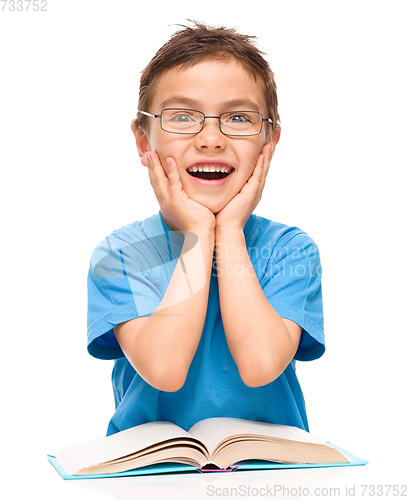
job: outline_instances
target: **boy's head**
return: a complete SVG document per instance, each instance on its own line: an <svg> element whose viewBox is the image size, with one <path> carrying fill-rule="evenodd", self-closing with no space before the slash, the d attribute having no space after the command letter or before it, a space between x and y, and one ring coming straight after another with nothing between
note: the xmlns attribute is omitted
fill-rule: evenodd
<svg viewBox="0 0 409 500"><path fill-rule="evenodd" d="M272 119L273 126L267 128L267 141L272 139L272 131L278 128L280 119L278 111L277 90L274 75L268 63L264 58L262 53L254 44L252 39L256 37L239 34L235 30L222 27L212 27L196 22L193 27L187 27L175 33L158 51L141 74L138 110L149 110L155 89L155 84L159 76L165 72L175 68L186 68L207 60L218 60L222 61L237 60L263 89L268 111L268 117ZM146 132L149 122L149 117L139 114L133 122L131 127L135 130L139 127Z"/></svg>
<svg viewBox="0 0 409 500"><path fill-rule="evenodd" d="M217 213L238 193L251 175L262 148L268 142L278 143L280 133L276 89L273 73L259 51L252 43L249 37L238 34L233 30L224 28L212 28L196 23L193 28L185 28L174 35L157 53L142 73L137 119L131 123L143 165L145 151L156 151L167 175L166 159L172 157L177 164L183 188L188 197ZM220 171L215 173L200 172L205 169Z"/></svg>

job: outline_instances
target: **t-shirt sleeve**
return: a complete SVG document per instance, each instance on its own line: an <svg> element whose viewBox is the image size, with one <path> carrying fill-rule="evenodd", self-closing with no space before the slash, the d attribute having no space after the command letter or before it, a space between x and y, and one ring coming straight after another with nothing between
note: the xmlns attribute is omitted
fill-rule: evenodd
<svg viewBox="0 0 409 500"><path fill-rule="evenodd" d="M284 243L277 245L271 256L264 275L261 281L261 285L265 295L271 305L280 316L291 320L298 324L302 329L301 337L298 349L294 357L297 360L306 361L319 358L325 352L325 345L323 323L323 312L321 278L321 266L318 248L314 241L305 233L301 232L291 237Z"/></svg>
<svg viewBox="0 0 409 500"><path fill-rule="evenodd" d="M87 326L87 344L88 351L92 356L102 359L117 359L124 355L116 339L113 328L120 323L144 316L149 316L156 310L162 299L156 283L154 283L153 274L149 269L137 272L134 264L130 266L125 254L118 248L109 247L104 240L95 249L91 257L87 283L88 297Z"/></svg>

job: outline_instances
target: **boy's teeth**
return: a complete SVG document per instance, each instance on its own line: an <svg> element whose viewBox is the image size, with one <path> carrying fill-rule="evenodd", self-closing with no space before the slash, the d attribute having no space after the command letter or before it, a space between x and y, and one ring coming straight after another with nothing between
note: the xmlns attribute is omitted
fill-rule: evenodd
<svg viewBox="0 0 409 500"><path fill-rule="evenodd" d="M202 165L204 166L193 166L188 168L187 171L190 172L218 172L227 173L231 171L232 170L228 167L222 166L223 167L215 166L206 166Z"/></svg>

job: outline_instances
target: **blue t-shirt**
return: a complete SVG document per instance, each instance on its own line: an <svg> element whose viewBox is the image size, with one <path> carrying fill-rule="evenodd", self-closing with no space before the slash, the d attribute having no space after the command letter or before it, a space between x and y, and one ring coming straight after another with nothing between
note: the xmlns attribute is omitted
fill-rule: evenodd
<svg viewBox="0 0 409 500"><path fill-rule="evenodd" d="M309 430L303 395L295 371L295 360L312 360L320 357L325 350L324 341L320 259L316 244L305 232L252 214L247 221L244 229L247 251L266 298L280 316L296 322L302 329L301 340L293 360L276 380L264 386L254 388L244 385L227 344L220 311L216 264L213 262L206 319L200 341L183 387L175 392L166 392L155 389L142 379L126 359L116 339L113 329L117 324L142 316L150 316L159 305L166 291L181 251L184 238L168 228L160 212L145 220L126 225L115 231L98 245L92 254L88 278L88 352L96 358L115 360L112 376L116 410L108 426L107 435L147 422L164 420L173 422L186 430L200 420L211 417L234 417L294 426Z"/></svg>

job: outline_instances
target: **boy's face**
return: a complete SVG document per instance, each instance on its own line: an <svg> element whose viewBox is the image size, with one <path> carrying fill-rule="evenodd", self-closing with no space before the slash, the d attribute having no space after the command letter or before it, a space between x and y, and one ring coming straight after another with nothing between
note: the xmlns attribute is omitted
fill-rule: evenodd
<svg viewBox="0 0 409 500"><path fill-rule="evenodd" d="M158 152L164 171L168 174L166 158L172 157L177 164L183 188L188 197L205 206L214 213L219 212L240 190L252 174L258 157L266 141L266 133L271 124L264 122L262 132L253 136L235 137L223 135L220 130L217 119L207 118L203 130L197 134L182 135L166 132L161 129L159 119L149 118L149 125L146 135L139 131L136 136L139 153L143 155L148 150ZM144 111L159 115L164 108L180 108L198 110L207 115L216 116L229 111L260 111L264 118L268 116L267 106L262 86L236 60L227 61L208 60L185 69L173 69L160 76L157 81L150 109ZM194 165L203 167L208 159L215 166L228 166L234 169L222 182L203 181L189 174L186 170ZM278 142L279 132L273 136L273 143Z"/></svg>

